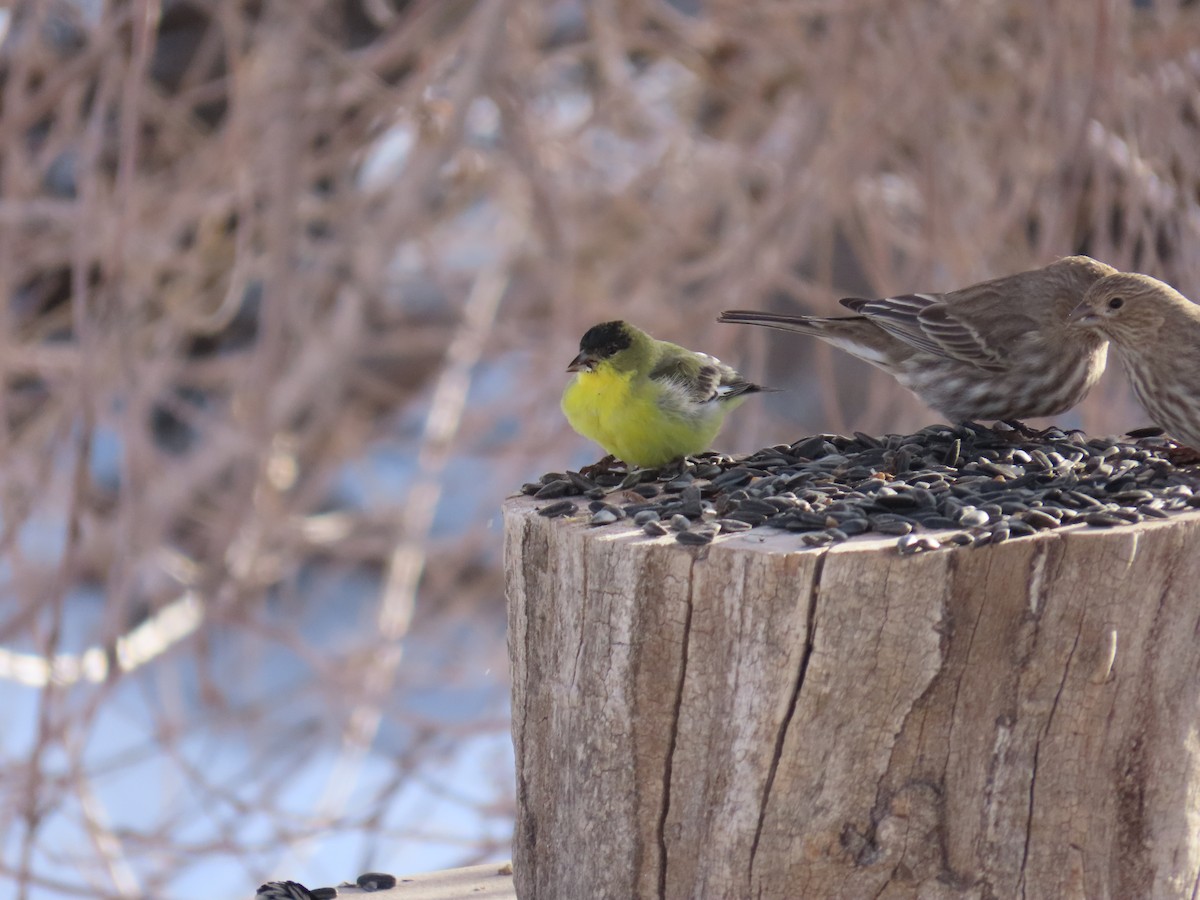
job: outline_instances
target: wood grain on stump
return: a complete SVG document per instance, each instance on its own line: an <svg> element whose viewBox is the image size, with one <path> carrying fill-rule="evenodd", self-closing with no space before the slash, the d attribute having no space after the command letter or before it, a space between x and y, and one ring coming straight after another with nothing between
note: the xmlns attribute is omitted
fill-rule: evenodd
<svg viewBox="0 0 1200 900"><path fill-rule="evenodd" d="M759 528L697 549L620 524L600 529L537 516L535 501L513 498L505 507L507 589L519 806L513 859L518 897L552 900L595 898L1031 898L1189 898L1200 896L1200 513L1115 529L1062 529L992 546L899 556L893 540L857 539L829 548L801 549L795 536Z"/></svg>

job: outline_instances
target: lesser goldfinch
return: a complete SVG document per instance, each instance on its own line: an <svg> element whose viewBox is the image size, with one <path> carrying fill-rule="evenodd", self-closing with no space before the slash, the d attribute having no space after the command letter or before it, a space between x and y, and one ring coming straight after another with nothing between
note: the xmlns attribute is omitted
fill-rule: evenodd
<svg viewBox="0 0 1200 900"><path fill-rule="evenodd" d="M1080 402L1104 372L1108 341L1099 333L1077 327L1066 318L1091 285L1118 270L1083 255L1061 259L1043 268L991 280L946 293L916 293L873 300L848 298L840 302L857 315L827 318L738 310L722 312L719 322L748 323L814 335L887 372L950 421L1012 419L1059 414Z"/></svg>
<svg viewBox="0 0 1200 900"><path fill-rule="evenodd" d="M1149 276L1131 273L1110 275L1095 283L1069 317L1076 324L1104 335L1115 347L1137 397L1155 424L1193 450L1200 450L1200 307L1170 286Z"/></svg>
<svg viewBox="0 0 1200 900"><path fill-rule="evenodd" d="M580 352L566 369L574 374L563 393L561 408L575 431L601 445L607 453L638 467L656 467L708 449L722 425L725 415L752 393L769 390L753 383L714 357L656 339L624 321L612 321L592 326L580 341Z"/></svg>

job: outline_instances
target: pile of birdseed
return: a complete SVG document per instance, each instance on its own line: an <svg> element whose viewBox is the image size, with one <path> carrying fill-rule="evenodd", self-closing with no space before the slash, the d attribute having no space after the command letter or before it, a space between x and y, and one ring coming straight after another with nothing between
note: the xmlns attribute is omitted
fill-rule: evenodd
<svg viewBox="0 0 1200 900"><path fill-rule="evenodd" d="M302 884L294 881L273 881L260 885L255 896L267 900L331 900L339 895L339 888L355 888L367 893L392 889L397 885L397 878L389 873L368 872L357 877L356 883L343 882L336 887L309 888ZM512 874L504 872L499 874Z"/></svg>
<svg viewBox="0 0 1200 900"><path fill-rule="evenodd" d="M1038 432L1018 423L989 426L968 422L958 426L932 425L910 435L819 435L788 445L776 445L740 459L710 452L661 469L626 470L621 464L592 473L550 473L522 488L523 493L548 502L537 511L547 517L576 516L583 502L592 527L630 520L650 537L674 533L677 542L704 546L719 536L765 526L796 533L803 546L824 546L859 534L894 535L902 555L937 549L945 544L979 546L1032 535L1044 530L1079 524L1104 529L1200 507L1200 464L1179 465L1171 460L1188 454L1158 436L1159 428L1131 432L1125 440L1092 437L1052 427Z"/></svg>
<svg viewBox="0 0 1200 900"><path fill-rule="evenodd" d="M391 874L375 872L368 872L359 876L355 883L343 882L336 887L309 888L302 884L294 881L273 881L260 885L255 896L264 900L330 900L339 896L339 888L356 888L367 893L391 889L397 885L397 878Z"/></svg>

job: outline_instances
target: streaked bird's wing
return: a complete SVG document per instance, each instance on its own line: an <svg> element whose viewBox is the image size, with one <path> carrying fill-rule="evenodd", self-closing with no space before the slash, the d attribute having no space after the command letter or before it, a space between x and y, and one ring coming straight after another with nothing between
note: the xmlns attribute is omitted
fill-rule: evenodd
<svg viewBox="0 0 1200 900"><path fill-rule="evenodd" d="M988 370L1007 369L1006 354L1002 348L993 344L972 323L971 311L974 305L986 305L990 298L971 296L968 303L947 302L947 295L925 293L902 295L874 300L850 298L841 301L844 306L864 316L898 339L917 349L937 356L954 358Z"/></svg>
<svg viewBox="0 0 1200 900"><path fill-rule="evenodd" d="M941 294L908 294L876 299L847 298L840 301L843 306L867 318L879 327L900 340L919 350L939 356L947 355L945 349L923 329L921 317L925 311L941 302Z"/></svg>
<svg viewBox="0 0 1200 900"><path fill-rule="evenodd" d="M930 307L921 313L920 318L922 329L942 349L942 353L974 364L986 369L1006 368L1004 354L990 343L968 320L958 316L942 303Z"/></svg>

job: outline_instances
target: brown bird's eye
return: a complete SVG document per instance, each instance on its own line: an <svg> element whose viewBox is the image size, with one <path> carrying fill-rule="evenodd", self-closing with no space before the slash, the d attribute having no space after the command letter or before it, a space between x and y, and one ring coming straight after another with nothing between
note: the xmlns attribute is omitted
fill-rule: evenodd
<svg viewBox="0 0 1200 900"><path fill-rule="evenodd" d="M1124 302L1123 297L1113 297L1108 302L1108 308L1115 310L1119 309L1123 306Z"/></svg>

